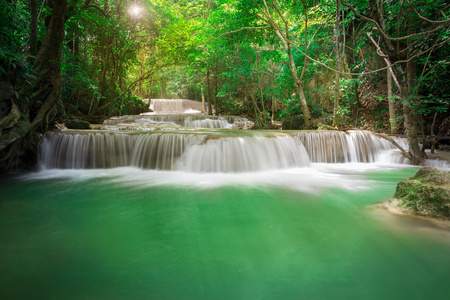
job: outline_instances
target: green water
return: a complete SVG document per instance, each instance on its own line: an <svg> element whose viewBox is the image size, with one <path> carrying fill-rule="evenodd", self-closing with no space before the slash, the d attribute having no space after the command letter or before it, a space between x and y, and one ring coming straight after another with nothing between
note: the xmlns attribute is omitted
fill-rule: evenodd
<svg viewBox="0 0 450 300"><path fill-rule="evenodd" d="M48 179L2 179L0 185L0 299L446 299L450 294L450 241L432 237L410 230L398 230L368 207L376 202L388 199L393 193L397 182L415 173L414 168L366 173L360 176L371 184L366 190L348 190L329 187L318 193L307 193L278 187L246 186L226 186L204 189L176 185L134 186L115 183L108 178L100 176L78 181L60 178Z"/></svg>

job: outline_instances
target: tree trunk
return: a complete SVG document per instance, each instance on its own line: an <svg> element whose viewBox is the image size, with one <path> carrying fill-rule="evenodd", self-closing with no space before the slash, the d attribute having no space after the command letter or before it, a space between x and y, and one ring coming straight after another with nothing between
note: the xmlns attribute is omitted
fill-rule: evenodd
<svg viewBox="0 0 450 300"><path fill-rule="evenodd" d="M387 73L387 88L389 113L389 117L390 127L391 134L397 134L398 131L396 117L394 102L393 93L392 80L392 76L388 68Z"/></svg>
<svg viewBox="0 0 450 300"><path fill-rule="evenodd" d="M38 144L36 132L44 132L53 121L57 115L56 111L63 85L63 81L60 70L59 63L61 59L62 44L64 37L64 31L65 17L67 9L67 0L54 0L51 8L52 14L48 17L49 21L46 34L34 61L34 69L37 75L33 88L21 97L28 97L30 106L29 117L24 117L13 126L7 134L0 136L0 144L2 148L0 155L0 169L3 173L12 169L10 168L31 169L37 162L37 150ZM13 106L15 102L11 101Z"/></svg>
<svg viewBox="0 0 450 300"><path fill-rule="evenodd" d="M334 99L333 125L333 127L337 127L339 124L339 113L338 115L339 107L339 103L340 75L339 73L340 69L340 65L339 42L339 27L340 21L339 23L340 13L340 0L336 0L336 14L334 32L334 41L335 63L335 67L337 71L335 73Z"/></svg>
<svg viewBox="0 0 450 300"><path fill-rule="evenodd" d="M205 102L204 90L202 86L201 88L201 97L202 101L201 112L203 114L205 114L206 111Z"/></svg>
<svg viewBox="0 0 450 300"><path fill-rule="evenodd" d="M36 116L31 123L31 130L34 131L39 127L45 131L52 121L47 118L50 111L54 109L62 91L63 81L60 70L59 63L61 59L62 45L65 33L64 28L67 6L67 0L55 0L53 3L52 14L48 28L41 47L34 62L34 68L38 74L38 79L36 85L35 90L40 92L35 96L41 99L42 95L47 95L42 102L43 103Z"/></svg>
<svg viewBox="0 0 450 300"><path fill-rule="evenodd" d="M297 67L291 50L292 46L291 40L289 34L289 30L290 26L277 6L276 2L271 2L270 6L275 9L277 15L282 19L285 26L284 32L282 33L279 28L274 19L269 11L269 5L266 0L263 0L264 5L265 9L262 9L262 13L266 18L266 19L260 16L258 16L260 19L270 26L282 44L288 56L289 61L288 66L292 75L296 92L299 98L301 107L303 112L303 116L305 121L305 127L309 129L311 122L311 118L305 95L299 78L298 73Z"/></svg>
<svg viewBox="0 0 450 300"><path fill-rule="evenodd" d="M297 68L291 51L290 52L290 49L287 50L290 63L288 65L294 80L294 84L296 92L299 98L303 113L303 116L305 120L305 128L309 128L311 123L311 119L309 110L304 92L300 81L298 77Z"/></svg>
<svg viewBox="0 0 450 300"><path fill-rule="evenodd" d="M38 16L38 7L37 0L30 0L30 11L31 15L30 30L30 48L29 52L31 56L36 56L37 54L37 42Z"/></svg>
<svg viewBox="0 0 450 300"><path fill-rule="evenodd" d="M409 151L413 158L412 162L415 166L421 163L422 159L426 157L426 154L420 149L418 135L418 130L417 125L415 119L415 114L412 103L415 101L413 91L416 85L416 66L415 62L411 57L413 54L411 49L408 53L408 61L406 65L406 74L403 75L405 89L404 87L403 92L403 110L405 118L405 127L407 131L407 137L410 144L410 148ZM407 35L414 33L413 25L409 23L407 30ZM413 41L408 40L408 47L412 46Z"/></svg>
<svg viewBox="0 0 450 300"><path fill-rule="evenodd" d="M210 87L209 69L210 68L207 68L206 81L207 96L208 106L208 115L212 115L212 103Z"/></svg>
<svg viewBox="0 0 450 300"><path fill-rule="evenodd" d="M436 111L434 115L433 120L431 127L431 153L434 154L435 152L436 141L434 129L438 112Z"/></svg>
<svg viewBox="0 0 450 300"><path fill-rule="evenodd" d="M412 158L412 164L417 165L421 163L422 159L426 157L425 153L421 151L419 145L418 132L417 127L415 123L413 113L413 109L411 103L411 96L408 92L408 90L406 87L406 83L407 81L405 72L401 69L401 73L403 80L404 84L400 88L401 97L403 106L404 124L406 131L407 137L409 144L409 152Z"/></svg>
<svg viewBox="0 0 450 300"><path fill-rule="evenodd" d="M150 104L152 97L152 77L150 77L149 84L148 94L149 104Z"/></svg>

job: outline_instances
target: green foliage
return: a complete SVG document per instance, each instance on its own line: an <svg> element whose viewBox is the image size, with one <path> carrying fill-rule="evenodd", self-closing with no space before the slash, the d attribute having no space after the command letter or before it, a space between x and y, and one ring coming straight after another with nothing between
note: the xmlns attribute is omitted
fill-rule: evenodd
<svg viewBox="0 0 450 300"><path fill-rule="evenodd" d="M335 0L270 1L266 11L263 0L182 0L178 1L160 0L143 0L132 3L122 0L96 1L96 7L83 7L84 1L71 2L65 29L66 33L61 68L64 79L63 101L68 111L89 115L110 114L129 114L135 108L139 110L142 104L138 98L159 97L201 99L202 91L208 102L215 102L217 113L244 114L265 122L270 119L280 120L303 114L288 58L291 52L313 119L327 118L332 112L331 89L334 83L334 73L323 66L334 66L333 49L333 28L336 6ZM4 1L0 3L0 75L7 76L12 69L17 80L33 84L35 77L25 55L28 50L30 18L28 1L18 0L11 3ZM450 48L446 47L437 48L428 56L421 56L416 59L418 74L414 105L414 111L425 120L437 112L442 116L448 113L450 89L449 62ZM380 58L366 34L371 33L378 41L382 36L372 23L358 17L351 8L341 7L343 12L340 22L343 33L341 38L343 69L353 72L364 72L374 68ZM435 13L442 8L443 0L411 1L411 5L402 5L394 1L383 2L382 10L385 21L386 32L391 36L405 35L411 20L419 20L410 7L415 7L424 18L446 19ZM375 87L385 79L385 71L367 76L341 76L341 98L338 113L345 124L363 125L358 100L359 87L365 82ZM413 42L412 52L416 53L450 39L449 33L444 30L398 42L401 47ZM372 2L380 6L380 1L348 1L356 12L373 18ZM38 40L42 40L46 32L45 19L52 13L48 5L43 5L38 24ZM383 129L383 118L387 114L385 103L381 101L374 112L377 119L376 128ZM288 51L273 27L283 30L288 23L289 46ZM141 4L141 14L129 14L130 4ZM418 33L433 27L428 25L421 29L421 22L411 22ZM305 59L305 52L317 61ZM387 53L386 45L381 44L382 50ZM262 28L272 24L272 28Z"/></svg>
<svg viewBox="0 0 450 300"><path fill-rule="evenodd" d="M12 2L0 1L0 46L4 51L8 50L14 53L23 53L28 43L28 31L30 19L27 7L27 1L20 0Z"/></svg>

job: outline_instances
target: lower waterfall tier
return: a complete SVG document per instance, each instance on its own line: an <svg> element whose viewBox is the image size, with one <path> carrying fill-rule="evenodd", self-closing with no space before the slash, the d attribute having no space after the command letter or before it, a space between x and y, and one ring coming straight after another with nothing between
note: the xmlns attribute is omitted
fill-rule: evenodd
<svg viewBox="0 0 450 300"><path fill-rule="evenodd" d="M131 166L145 169L166 170L177 170L189 172L250 172L304 167L309 166L310 162L333 163L360 162L365 163L378 161L381 154L393 148L391 144L374 136L367 132L302 132L261 134L257 132L248 132L239 135L220 132L199 134L166 132L137 133L115 132L49 132L41 145L41 164L46 169L95 169Z"/></svg>

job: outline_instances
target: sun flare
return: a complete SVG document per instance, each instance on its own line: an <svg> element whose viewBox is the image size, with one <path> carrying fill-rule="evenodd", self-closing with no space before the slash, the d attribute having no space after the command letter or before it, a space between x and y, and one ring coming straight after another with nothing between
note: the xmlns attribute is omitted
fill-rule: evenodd
<svg viewBox="0 0 450 300"><path fill-rule="evenodd" d="M139 17L140 16L142 11L142 7L138 6L140 5L134 4L129 8L129 12L132 16L136 17Z"/></svg>

